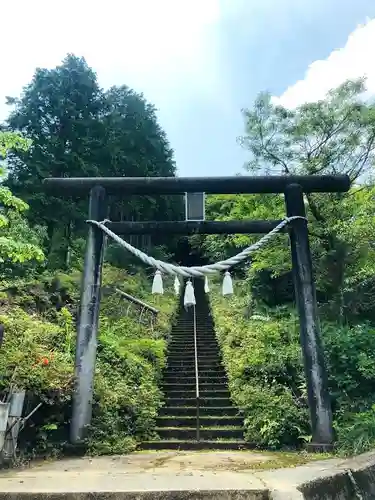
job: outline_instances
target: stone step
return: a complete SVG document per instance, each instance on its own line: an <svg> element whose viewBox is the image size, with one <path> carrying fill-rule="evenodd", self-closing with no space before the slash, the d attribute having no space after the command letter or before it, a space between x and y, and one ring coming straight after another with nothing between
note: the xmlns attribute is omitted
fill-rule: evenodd
<svg viewBox="0 0 375 500"><path fill-rule="evenodd" d="M195 349L194 345L190 345L180 346L178 347L169 345L168 349L168 353L187 354L191 354L189 355L195 354ZM220 353L221 351L218 345L212 346L203 346L197 345L197 352L200 353L205 353L209 354L214 353Z"/></svg>
<svg viewBox="0 0 375 500"><path fill-rule="evenodd" d="M184 351L188 350L193 351L195 347L195 345L194 341L190 339L184 341L178 342L173 341L168 343L168 349L171 349ZM200 349L212 349L219 350L219 346L217 343L209 342L211 343L197 342L197 348Z"/></svg>
<svg viewBox="0 0 375 500"><path fill-rule="evenodd" d="M195 360L195 355L188 355L184 354L172 355L169 353L168 357L168 361L179 362L194 362ZM208 363L221 362L221 358L220 358L219 354L212 354L203 356L202 354L198 353L197 352L197 357L200 362L203 363Z"/></svg>
<svg viewBox="0 0 375 500"><path fill-rule="evenodd" d="M148 441L140 444L139 449L146 450L238 450L253 449L257 447L254 443L248 443L242 440L202 440L198 441L178 440L162 440L158 441Z"/></svg>
<svg viewBox="0 0 375 500"><path fill-rule="evenodd" d="M179 325L174 328L170 333L172 338L179 337L183 337L187 338L188 337L194 339L194 330L193 323L189 325ZM198 340L205 340L209 339L212 340L216 340L216 334L212 326L208 326L203 324L197 324L197 331L196 335Z"/></svg>
<svg viewBox="0 0 375 500"><path fill-rule="evenodd" d="M225 374L225 371L223 366L221 362L208 364L206 363L199 363L199 359L198 362L198 367L199 375L202 373L213 370L214 371L219 372L223 372L221 373Z"/></svg>
<svg viewBox="0 0 375 500"><path fill-rule="evenodd" d="M183 344L190 343L188 344L194 345L194 336L189 333L182 333L177 334L177 333L172 334L169 340L170 343ZM217 338L213 335L209 335L205 334L197 337L197 343L211 345L218 345Z"/></svg>
<svg viewBox="0 0 375 500"><path fill-rule="evenodd" d="M186 345L187 346L177 348L173 346L168 348L168 354L177 354L194 355L195 353L195 347ZM221 353L221 352L218 346L204 347L198 345L197 348L197 352L200 354L204 354L208 355Z"/></svg>
<svg viewBox="0 0 375 500"><path fill-rule="evenodd" d="M243 418L239 416L200 416L199 421L201 427L228 426L241 427L243 424ZM188 427L193 428L196 424L196 416L171 416L166 416L156 418L156 423L157 427Z"/></svg>
<svg viewBox="0 0 375 500"><path fill-rule="evenodd" d="M196 317L202 318L206 321L210 321L213 322L213 319L211 315L210 317L209 310L206 308L201 309L200 307L196 307ZM179 311L178 320L176 321L192 321L193 317L192 311L191 311L186 314L186 312L183 308Z"/></svg>
<svg viewBox="0 0 375 500"><path fill-rule="evenodd" d="M187 370L171 370L165 369L164 382L171 382L171 378L173 382L180 382L184 381L188 382L194 380L195 384L195 369ZM224 370L218 371L207 370L203 371L199 370L199 382L203 383L216 381L214 382L219 383L223 380L226 380L226 374Z"/></svg>
<svg viewBox="0 0 375 500"><path fill-rule="evenodd" d="M193 347L195 345L194 342L194 338L185 334L180 337L178 336L172 335L171 339L169 343L169 346L173 345L174 346L183 348L187 346L188 345ZM218 347L218 343L214 337L210 338L205 337L204 339L197 339L197 345L199 346Z"/></svg>
<svg viewBox="0 0 375 500"><path fill-rule="evenodd" d="M191 332L193 332L193 320L191 319L187 320L183 320L179 319L177 323L173 326L171 331L174 331L181 330L185 329ZM204 328L205 328L207 332L212 333L214 332L214 325L212 321L211 322L205 318L201 317L197 319L197 327Z"/></svg>
<svg viewBox="0 0 375 500"><path fill-rule="evenodd" d="M169 341L177 344L181 344L190 343L194 344L194 336L189 334L183 333L179 334L176 333L172 334ZM201 337L197 337L197 343L211 345L218 345L217 338L213 335L206 335L205 333L205 335Z"/></svg>
<svg viewBox="0 0 375 500"><path fill-rule="evenodd" d="M202 322L197 324L197 338L216 338L215 330L212 325L207 325ZM174 327L171 331L171 336L180 335L187 335L194 338L194 328L192 322L188 324L179 324Z"/></svg>
<svg viewBox="0 0 375 500"><path fill-rule="evenodd" d="M176 372L173 371L165 374L164 379L164 383L170 383L174 384L183 382L189 384L196 384L195 376L195 372L190 376L182 376ZM214 383L217 384L227 384L227 380L225 374L223 375L218 374L214 375L203 375L200 372L199 377L199 383L204 384Z"/></svg>
<svg viewBox="0 0 375 500"><path fill-rule="evenodd" d="M187 362L179 361L175 361L171 360L169 363L167 360L167 365L166 370L170 369L172 372L176 369L180 370L185 373L189 371L194 372L193 376L195 376L195 360L188 360ZM207 372L211 371L216 372L220 371L225 372L223 365L219 362L215 363L199 363L199 359L198 361L199 373Z"/></svg>
<svg viewBox="0 0 375 500"><path fill-rule="evenodd" d="M217 390L210 390L199 388L200 397L205 399L208 398L230 398L230 394L227 388ZM195 389L193 390L186 391L180 390L173 391L169 390L164 392L167 398L187 398L192 399L196 397L196 393Z"/></svg>
<svg viewBox="0 0 375 500"><path fill-rule="evenodd" d="M181 329L185 329L190 331L193 332L193 319L181 320L181 317L173 327L172 330L173 331ZM208 332L212 333L214 330L214 326L212 320L211 322L202 316L197 318L197 327L205 328Z"/></svg>
<svg viewBox="0 0 375 500"><path fill-rule="evenodd" d="M177 330L170 333L170 340L183 342L189 340L194 342L194 333L192 328L191 331ZM197 330L197 342L217 343L217 338L215 333L213 330L211 331L206 328L201 331Z"/></svg>
<svg viewBox="0 0 375 500"><path fill-rule="evenodd" d="M223 369L223 367L220 359L216 359L211 361L204 361L206 360L200 361L198 358L198 367L199 371L204 371L214 369L215 370L219 368ZM179 368L186 368L193 367L195 370L195 359L182 360L178 360L172 359L167 361L167 367L170 368L176 367Z"/></svg>
<svg viewBox="0 0 375 500"><path fill-rule="evenodd" d="M216 428L206 429L200 428L199 434L201 439L205 440L226 439L243 439L243 432L242 428L232 427L234 428ZM183 428L155 428L155 432L159 435L161 439L165 439L192 440L196 439L197 433L196 428Z"/></svg>
<svg viewBox="0 0 375 500"><path fill-rule="evenodd" d="M237 408L232 406L220 407L212 407L200 407L199 410L200 417L205 416L212 416L210 417L219 416L225 416L229 417L234 416L239 416L240 412ZM187 416L196 417L197 409L195 405L190 407L186 406L180 406L176 407L166 406L162 407L159 412L159 416L180 416L182 415Z"/></svg>
<svg viewBox="0 0 375 500"><path fill-rule="evenodd" d="M172 330L170 331L174 331L185 328L189 330L190 332L194 332L193 323L193 319L181 321L181 319L179 319L176 324L172 326ZM208 333L213 334L211 333L215 333L215 327L212 321L211 321L206 318L200 317L201 318L197 318L197 327L204 327Z"/></svg>
<svg viewBox="0 0 375 500"><path fill-rule="evenodd" d="M191 356L195 356L195 350L193 346L191 349L186 347L185 349L168 349L167 353L168 357L175 356L183 356L187 357ZM200 356L211 356L216 355L216 356L221 354L220 350L216 347L211 349L203 349L198 346L197 349L197 354Z"/></svg>
<svg viewBox="0 0 375 500"><path fill-rule="evenodd" d="M221 398L217 398L211 397L207 398L203 397L199 399L199 404L200 408L203 407L223 407L231 405L231 401L228 397ZM167 406L189 406L191 407L196 406L196 398L189 398L179 397L177 398L166 398L166 402Z"/></svg>
<svg viewBox="0 0 375 500"><path fill-rule="evenodd" d="M172 356L168 355L167 359L169 362L182 363L186 362L184 363L194 362L195 360L195 356L186 355ZM217 354L212 354L209 356L202 356L198 354L197 353L197 357L201 362L208 363L214 363L220 361L221 361L221 357Z"/></svg>
<svg viewBox="0 0 375 500"><path fill-rule="evenodd" d="M195 343L194 341L194 337L184 335L181 338L173 336L170 339L168 344L170 348L172 346L184 348L187 346L194 347ZM205 337L204 339L197 339L197 345L199 346L218 347L218 343L215 338L209 338Z"/></svg>
<svg viewBox="0 0 375 500"><path fill-rule="evenodd" d="M180 320L172 329L171 332L172 334L176 332L180 333L184 333L194 334L193 320L181 322ZM197 334L201 335L204 330L208 334L215 335L214 325L208 322L203 319L198 318L197 323Z"/></svg>
<svg viewBox="0 0 375 500"><path fill-rule="evenodd" d="M197 338L216 338L215 330L213 325L203 324L205 323L201 322L197 324ZM194 338L194 329L192 322L188 324L177 324L171 331L171 336L177 335L188 335Z"/></svg>
<svg viewBox="0 0 375 500"><path fill-rule="evenodd" d="M195 367L195 358L182 359L169 358L167 361L167 366L179 366L184 367L191 366ZM212 359L208 361L204 359L198 359L198 364L200 369L201 368L203 372L207 369L215 368L218 366L222 367L222 363L220 358Z"/></svg>
<svg viewBox="0 0 375 500"><path fill-rule="evenodd" d="M166 382L168 377L177 377L177 381L181 381L187 378L193 378L195 381L195 369L194 365L181 367L181 366L166 367L165 372L165 380ZM222 367L217 367L213 369L209 369L205 368L203 371L202 366L199 370L199 381L202 382L208 377L211 378L225 378L226 374Z"/></svg>
<svg viewBox="0 0 375 500"><path fill-rule="evenodd" d="M180 383L163 383L163 391L177 391L179 390L184 391L195 390L196 385L195 380L191 383L186 383L183 381ZM221 383L203 383L199 382L199 387L200 391L210 390L210 391L227 389L227 385L225 380Z"/></svg>
<svg viewBox="0 0 375 500"><path fill-rule="evenodd" d="M192 322L188 323L180 323L176 325L171 331L172 336L176 334L186 335L187 334L190 336L194 336L194 327ZM203 321L197 321L197 336L203 337L203 335L213 337L215 336L215 331L213 325L204 323Z"/></svg>
<svg viewBox="0 0 375 500"><path fill-rule="evenodd" d="M197 327L197 337L201 338L206 337L204 338L211 337L215 337L215 333L214 329L212 325L205 324L202 322L198 322ZM179 324L174 327L171 331L171 335L173 336L176 334L194 336L194 328L192 322L188 324Z"/></svg>
<svg viewBox="0 0 375 500"><path fill-rule="evenodd" d="M195 362L187 363L178 363L180 362L174 363L172 362L171 364L167 364L165 371L169 373L172 372L178 372L184 375L180 376L189 377L187 376L195 377ZM223 376L225 376L225 372L224 367L220 364L204 365L200 365L198 361L199 376L207 375L210 376L220 373Z"/></svg>
<svg viewBox="0 0 375 500"><path fill-rule="evenodd" d="M168 353L174 352L173 353L190 355L195 354L195 349L194 345L187 344L185 345L177 346L173 345L173 346L169 345L168 349ZM218 345L208 346L203 346L197 345L197 352L200 353L207 353L208 355L214 353L214 354L221 353L221 351Z"/></svg>

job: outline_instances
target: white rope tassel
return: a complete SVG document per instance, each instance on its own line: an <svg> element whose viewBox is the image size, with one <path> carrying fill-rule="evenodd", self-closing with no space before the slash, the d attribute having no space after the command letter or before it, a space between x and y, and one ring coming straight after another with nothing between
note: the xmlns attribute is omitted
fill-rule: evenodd
<svg viewBox="0 0 375 500"><path fill-rule="evenodd" d="M222 288L222 295L224 296L233 294L233 285L231 276L229 272L227 271L226 271L224 276Z"/></svg>
<svg viewBox="0 0 375 500"><path fill-rule="evenodd" d="M195 297L194 290L191 280L188 280L186 285L184 297L184 306L185 308L196 305L196 301Z"/></svg>
<svg viewBox="0 0 375 500"><path fill-rule="evenodd" d="M175 295L178 296L180 292L180 281L177 275L175 277L174 283L174 287Z"/></svg>
<svg viewBox="0 0 375 500"><path fill-rule="evenodd" d="M206 275L205 278L204 291L206 294L209 293L209 287L208 278Z"/></svg>
<svg viewBox="0 0 375 500"><path fill-rule="evenodd" d="M160 271L158 269L155 273L153 280L152 289L152 294L162 294L164 293L163 286L162 276Z"/></svg>

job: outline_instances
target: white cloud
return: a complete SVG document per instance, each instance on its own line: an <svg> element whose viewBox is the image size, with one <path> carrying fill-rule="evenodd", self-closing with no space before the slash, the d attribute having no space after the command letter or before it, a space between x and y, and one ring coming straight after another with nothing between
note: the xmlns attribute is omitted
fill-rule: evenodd
<svg viewBox="0 0 375 500"><path fill-rule="evenodd" d="M323 98L329 90L338 86L346 80L366 76L367 80L368 93L375 96L375 65L372 56L372 50L375 45L375 18L368 21L365 25L361 25L349 35L348 39L344 47L334 51L324 60L318 60L312 63L306 72L304 79L298 81L287 89L280 97L274 97L273 101L286 107L293 108L306 102L313 102Z"/></svg>
<svg viewBox="0 0 375 500"><path fill-rule="evenodd" d="M167 101L180 101L183 94L188 95L195 92L207 94L208 98L212 98L212 89L219 84L219 52L217 44L217 26L223 13L228 6L228 0L116 0L66 0L62 2L52 2L48 0L20 0L13 2L5 2L1 8L3 49L1 54L0 103L0 120L6 118L7 110L3 104L6 95L18 95L24 85L30 81L36 67L55 67L68 52L84 56L89 64L97 71L100 83L105 87L116 84L127 84L145 93L147 98L161 107Z"/></svg>

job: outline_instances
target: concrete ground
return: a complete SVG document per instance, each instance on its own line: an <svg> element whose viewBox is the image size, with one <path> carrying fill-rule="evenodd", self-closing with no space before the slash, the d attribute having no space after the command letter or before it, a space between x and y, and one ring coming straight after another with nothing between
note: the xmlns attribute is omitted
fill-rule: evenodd
<svg viewBox="0 0 375 500"><path fill-rule="evenodd" d="M347 461L339 459L315 460L302 465L297 465L309 460L308 455L243 452L156 452L151 453L138 453L122 456L72 459L39 463L26 468L0 472L0 500L51 499L77 500L160 499L166 500L183 499L199 499L208 498L212 500L246 499L251 500L290 499L328 499L353 500L357 498L375 498L371 496L357 496L348 471ZM375 466L375 457L369 454L349 467L364 470ZM330 487L334 493L321 496L321 491L330 491ZM332 484L332 477L339 478L338 482Z"/></svg>
<svg viewBox="0 0 375 500"><path fill-rule="evenodd" d="M263 461L268 459L249 453L195 453L160 452L156 453L138 453L122 456L73 459L41 463L30 468L3 472L0 476L0 492L14 493L31 492L37 493L110 492L133 492L182 491L199 490L203 491L250 490L254 495L248 498L263 499L264 486L260 480L254 476L233 471L234 463L242 467L245 462Z"/></svg>

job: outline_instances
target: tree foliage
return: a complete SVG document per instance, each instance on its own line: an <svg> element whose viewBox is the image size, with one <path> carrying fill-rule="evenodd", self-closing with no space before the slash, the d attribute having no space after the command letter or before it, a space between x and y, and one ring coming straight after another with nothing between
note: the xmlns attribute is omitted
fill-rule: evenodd
<svg viewBox="0 0 375 500"><path fill-rule="evenodd" d="M170 176L175 174L173 154L165 134L158 123L155 109L142 95L125 86L113 87L107 91L100 88L96 75L83 59L69 54L60 65L53 69L38 68L29 84L24 87L22 95L18 98L8 98L8 103L12 108L7 124L9 130L18 132L31 141L31 146L26 150L12 152L8 160L9 170L7 184L17 196L22 197L31 207L29 218L31 222L46 226L48 235L47 252L50 266L60 268L69 267L75 239L84 232L84 221L87 214L87 200L75 197L60 197L45 192L41 181L47 177L128 176ZM148 198L135 198L122 200L113 196L110 205L111 216L125 220L137 220L162 217L173 218L180 206L164 197L158 206L156 200Z"/></svg>
<svg viewBox="0 0 375 500"><path fill-rule="evenodd" d="M292 111L272 103L269 95L261 94L256 101L252 110L245 110L246 134L240 141L253 154L247 168L252 172L257 172L261 169L269 173L276 169L283 174L303 174L307 175L326 174L347 174L352 182L352 189L349 194L322 194L306 195L306 202L311 223L312 243L324 283L333 294L345 286L346 275L350 275L354 254L358 255L358 249L345 240L344 234L340 230L343 224L351 223L359 196L356 191L363 188L361 184L371 182L373 165L375 160L375 109L372 103L362 100L365 89L365 80L348 81L328 93L325 99L315 103L307 103ZM366 244L369 240L364 235L359 239L360 245Z"/></svg>
<svg viewBox="0 0 375 500"><path fill-rule="evenodd" d="M10 132L2 131L0 133L0 158L5 159L8 155L11 150L16 151L26 151L29 147L29 142L25 138L18 134Z"/></svg>
<svg viewBox="0 0 375 500"><path fill-rule="evenodd" d="M307 103L292 110L273 104L270 94L261 93L255 101L253 109L243 111L245 122L245 136L240 138L241 144L253 154L248 164L248 170L255 172L275 173L275 169L281 174L347 174L353 182L368 175L375 159L375 111L372 105L362 100L365 89L365 79L348 81L329 92L324 100L312 103Z"/></svg>
<svg viewBox="0 0 375 500"><path fill-rule="evenodd" d="M0 219L0 275L5 275L14 270L14 264L19 263L24 263L30 261L42 261L44 256L40 246L42 234L30 228L24 216L29 207L24 201L13 195L9 188L0 185L0 204L1 208ZM21 136L17 134L9 132L0 132L0 157L6 160L10 151L26 151L30 144Z"/></svg>
<svg viewBox="0 0 375 500"><path fill-rule="evenodd" d="M250 151L251 158L246 167L251 173L316 175L321 174L347 174L351 180L350 193L311 194L304 196L309 222L310 241L319 295L323 301L330 301L335 315L342 315L348 306L345 302L345 297L353 296L353 290L373 275L375 261L371 236L374 226L374 189L372 185L372 175L375 156L375 109L372 103L364 100L365 80L349 81L331 91L323 101L302 105L293 111L274 104L269 94L261 94L256 100L252 109L244 110L245 124L245 134L240 140L241 144ZM210 196L207 209L208 216L213 219L226 220L247 218L258 219L276 219L286 217L283 196L273 195ZM280 236L252 257L250 273L252 279L265 272L275 277L284 275L292 269L287 236ZM212 258L236 252L256 240L253 236L235 235L224 238L210 237L204 239L203 246ZM202 238L198 244L202 246Z"/></svg>

